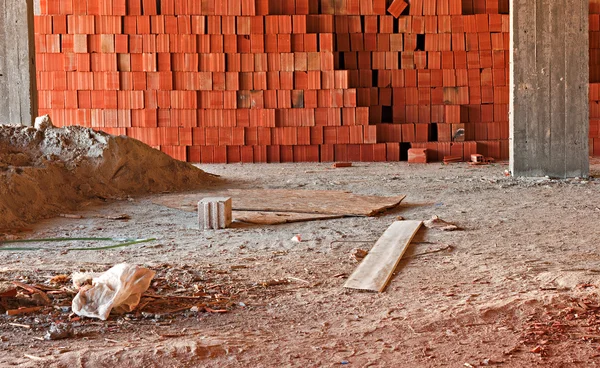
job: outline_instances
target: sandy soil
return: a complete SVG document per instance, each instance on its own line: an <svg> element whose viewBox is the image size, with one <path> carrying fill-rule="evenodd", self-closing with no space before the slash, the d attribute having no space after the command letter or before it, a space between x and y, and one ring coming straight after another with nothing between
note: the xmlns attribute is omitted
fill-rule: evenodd
<svg viewBox="0 0 600 368"><path fill-rule="evenodd" d="M54 128L48 116L36 119L36 127L28 127L0 125L0 230L29 223L79 207L80 203L105 198L126 198L131 195L158 193L168 190L190 190L205 187L218 180L187 163L175 160L163 153L137 140L122 136L114 136L83 127Z"/></svg>
<svg viewBox="0 0 600 368"><path fill-rule="evenodd" d="M0 366L63 367L113 367L117 366L172 367L319 367L323 366L426 367L500 366L505 367L593 367L600 362L600 323L597 291L600 281L597 246L600 235L599 180L554 181L546 178L521 180L504 177L505 165L472 168L465 164L445 166L440 164L417 165L399 164L357 164L352 168L334 170L323 164L202 166L206 171L225 176L231 188L283 188L348 190L361 194L408 195L400 208L378 218L352 218L273 226L241 226L222 231L198 232L195 215L155 205L149 197L81 209L82 219L57 218L43 221L25 232L5 236L31 238L74 236L156 237L158 241L116 250L95 252L65 252L66 247L82 244L45 244L48 250L32 252L0 252L0 281L43 282L56 275L78 271L102 271L119 262L138 263L159 271L159 277L170 282L170 288L152 288L155 293L172 293L175 289L216 288L229 295L228 313L182 312L172 314L116 316L105 323L86 319L71 323L77 336L65 340L39 341L53 321L69 321L69 313L60 310L19 317L0 316ZM384 294L343 290L344 280L358 265L352 254L356 248L368 249L397 216L424 221L434 215L464 227L463 232L421 230ZM97 215L130 214L130 221L113 221ZM303 236L301 244L290 241L295 234ZM425 254L449 246L454 249ZM279 285L271 280L289 280Z"/></svg>

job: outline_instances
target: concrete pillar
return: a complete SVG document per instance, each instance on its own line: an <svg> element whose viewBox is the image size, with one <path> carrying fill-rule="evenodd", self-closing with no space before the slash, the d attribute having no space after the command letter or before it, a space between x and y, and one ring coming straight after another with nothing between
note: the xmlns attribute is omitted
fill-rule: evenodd
<svg viewBox="0 0 600 368"><path fill-rule="evenodd" d="M34 19L34 7L33 0L0 0L0 124L15 124L32 125L37 114L37 92L35 66Z"/></svg>
<svg viewBox="0 0 600 368"><path fill-rule="evenodd" d="M548 176L561 178L589 176L588 134L589 130L589 34L589 0L511 0L510 85L510 166L512 175L534 177Z"/></svg>

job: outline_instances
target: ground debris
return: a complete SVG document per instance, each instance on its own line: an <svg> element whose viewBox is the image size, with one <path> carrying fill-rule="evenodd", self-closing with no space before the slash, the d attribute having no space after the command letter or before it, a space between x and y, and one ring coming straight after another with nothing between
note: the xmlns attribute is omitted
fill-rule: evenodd
<svg viewBox="0 0 600 368"><path fill-rule="evenodd" d="M424 226L430 229L435 229L443 231L453 231L462 230L458 226L452 223L445 221L441 219L436 215L434 215L430 220L424 221Z"/></svg>
<svg viewBox="0 0 600 368"><path fill-rule="evenodd" d="M83 219L84 217L80 215L70 214L60 214L59 217L70 219Z"/></svg>
<svg viewBox="0 0 600 368"><path fill-rule="evenodd" d="M110 220L127 220L131 219L131 216L127 214L120 214L118 215L112 215L98 216L98 217Z"/></svg>
<svg viewBox="0 0 600 368"><path fill-rule="evenodd" d="M359 249L355 249L352 253L352 256L355 260L359 262L367 256L369 252L366 250L358 248Z"/></svg>
<svg viewBox="0 0 600 368"><path fill-rule="evenodd" d="M26 314L33 313L37 312L43 309L43 307L23 307L21 308L9 310L6 311L6 315L10 316L14 316Z"/></svg>
<svg viewBox="0 0 600 368"><path fill-rule="evenodd" d="M291 282L287 279L273 279L271 280L263 281L259 283L260 286L267 287L271 287L275 286L286 285L290 283Z"/></svg>
<svg viewBox="0 0 600 368"><path fill-rule="evenodd" d="M591 342L597 345L600 341L600 336L598 332L600 328L600 311L598 307L600 300L597 294L591 294L585 297L579 298L572 297L566 300L556 301L537 311L529 317L525 330L521 337L524 344L529 347L531 353L539 354L544 357L561 353L556 352L564 342L589 344Z"/></svg>
<svg viewBox="0 0 600 368"><path fill-rule="evenodd" d="M49 281L50 284L66 284L69 280L70 277L68 275L62 274L61 275L57 275L51 278Z"/></svg>
<svg viewBox="0 0 600 368"><path fill-rule="evenodd" d="M17 296L17 288L14 286L10 284L6 283L0 283L0 298L13 298Z"/></svg>
<svg viewBox="0 0 600 368"><path fill-rule="evenodd" d="M32 294L32 298L37 301L41 304L46 305L51 305L52 303L48 296L44 292L37 288L33 286L23 283L15 281L14 280L13 284L18 287L23 289Z"/></svg>
<svg viewBox="0 0 600 368"><path fill-rule="evenodd" d="M49 329L44 336L44 340L60 340L75 336L74 335L73 328L70 324L59 323L59 324L53 322Z"/></svg>
<svg viewBox="0 0 600 368"><path fill-rule="evenodd" d="M73 301L73 311L78 315L93 318L99 318L105 321L113 309L120 313L133 311L139 303L142 295L149 287L155 272L145 268L123 263L115 266L111 268L99 276L94 278L91 287L82 288Z"/></svg>

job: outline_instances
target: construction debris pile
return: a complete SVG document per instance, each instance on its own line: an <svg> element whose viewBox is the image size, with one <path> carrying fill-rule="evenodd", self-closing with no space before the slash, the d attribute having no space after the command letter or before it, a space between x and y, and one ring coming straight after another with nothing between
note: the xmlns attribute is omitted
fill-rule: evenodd
<svg viewBox="0 0 600 368"><path fill-rule="evenodd" d="M600 301L596 292L582 297L571 297L566 300L559 300L530 315L527 321L526 328L521 337L525 345L529 347L531 352L539 354L543 357L554 355L560 355L560 350L564 347L564 343L568 341L578 341L585 345L596 346L600 340L598 333L600 326ZM583 289L594 286L590 284L578 285L578 288Z"/></svg>
<svg viewBox="0 0 600 368"><path fill-rule="evenodd" d="M123 198L133 195L171 191L179 191L203 188L217 181L216 177L186 163L175 160L143 143L125 136L114 136L82 127L55 128L47 116L37 122L35 127L0 126L0 229L18 226L65 211L76 209L81 203L92 199Z"/></svg>
<svg viewBox="0 0 600 368"><path fill-rule="evenodd" d="M116 273L115 269L125 269L139 274L145 272L157 277L147 281L151 288L138 294L132 310L116 309L115 317L126 314L135 319L162 318L168 315L185 312L202 313L225 313L234 307L234 298L243 290L249 289L253 285L227 282L221 278L215 280L210 271L197 271L176 269L171 265L156 266L156 271L152 271L125 265L107 271L103 278ZM34 315L44 320L43 316L48 316L50 321L61 321L61 323L73 323L81 320L81 316L99 318L107 320L110 310L103 316L96 315L90 316L80 311L81 307L96 308L95 304L83 305L77 294L87 293L86 297L90 298L89 291L92 286L84 280L84 274L75 273L71 275L59 275L44 281L33 275L22 281L0 281L0 315L7 315L3 319L10 322L11 326L17 327L30 324ZM37 323L37 327L42 328L49 327L49 324ZM95 281L96 287L101 283L100 279Z"/></svg>

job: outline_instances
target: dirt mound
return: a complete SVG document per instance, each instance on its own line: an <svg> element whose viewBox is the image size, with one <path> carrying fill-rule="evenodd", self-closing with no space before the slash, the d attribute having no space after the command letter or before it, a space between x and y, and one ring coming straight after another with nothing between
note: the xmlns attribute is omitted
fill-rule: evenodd
<svg viewBox="0 0 600 368"><path fill-rule="evenodd" d="M64 211L76 209L81 202L96 198L117 198L152 193L190 190L206 187L217 182L216 176L206 173L190 164L175 160L139 141L124 136L114 136L82 127L55 128L46 120L36 124L36 128L30 127L0 126L0 229L18 226Z"/></svg>

